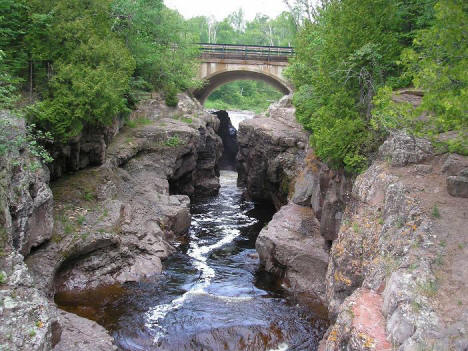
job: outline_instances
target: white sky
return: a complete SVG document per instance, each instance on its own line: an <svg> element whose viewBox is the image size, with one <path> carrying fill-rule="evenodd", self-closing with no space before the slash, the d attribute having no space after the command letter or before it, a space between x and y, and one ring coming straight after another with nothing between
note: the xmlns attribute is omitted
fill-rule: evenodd
<svg viewBox="0 0 468 351"><path fill-rule="evenodd" d="M243 9L247 19L250 20L254 18L257 13L261 13L271 17L275 17L288 8L286 6L282 0L164 0L164 3L170 8L178 10L186 19L197 16L213 16L218 20L224 19L229 14L241 8Z"/></svg>

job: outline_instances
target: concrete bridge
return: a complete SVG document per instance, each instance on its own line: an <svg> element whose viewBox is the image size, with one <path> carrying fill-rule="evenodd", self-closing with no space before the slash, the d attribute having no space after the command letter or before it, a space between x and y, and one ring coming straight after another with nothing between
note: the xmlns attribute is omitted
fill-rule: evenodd
<svg viewBox="0 0 468 351"><path fill-rule="evenodd" d="M202 88L194 91L194 96L203 104L206 98L217 88L232 81L241 80L261 80L273 86L286 95L292 92L292 88L290 84L283 75L283 70L288 66L288 58L294 55L294 49L289 47L252 46L244 45L216 44L200 44L201 52L201 62L199 74L199 78L206 80L207 84Z"/></svg>

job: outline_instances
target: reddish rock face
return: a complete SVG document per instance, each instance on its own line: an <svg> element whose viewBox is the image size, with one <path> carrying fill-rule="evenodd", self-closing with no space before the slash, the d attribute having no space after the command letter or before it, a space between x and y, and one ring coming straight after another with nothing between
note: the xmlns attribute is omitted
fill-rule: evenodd
<svg viewBox="0 0 468 351"><path fill-rule="evenodd" d="M375 345L374 351L391 350L392 345L388 342L385 327L385 319L382 313L382 308L383 300L382 296L369 290L362 290L356 299L355 304L352 309L354 316L352 323L352 327L357 335L364 339L366 335L369 337L366 341Z"/></svg>
<svg viewBox="0 0 468 351"><path fill-rule="evenodd" d="M341 307L340 312L335 325L329 329L327 336L320 345L320 351L329 351L342 350L344 346L351 350L360 351L374 350L377 351L392 351L392 346L387 337L385 326L386 322L382 312L383 299L381 295L368 289L360 288L354 294L347 298Z"/></svg>

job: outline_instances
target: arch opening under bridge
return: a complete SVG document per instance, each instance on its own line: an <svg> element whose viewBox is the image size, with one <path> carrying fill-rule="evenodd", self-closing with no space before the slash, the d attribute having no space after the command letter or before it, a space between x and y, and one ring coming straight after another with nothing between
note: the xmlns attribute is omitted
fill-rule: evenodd
<svg viewBox="0 0 468 351"><path fill-rule="evenodd" d="M203 104L210 94L219 87L230 82L240 80L258 80L266 82L286 95L292 93L292 86L283 75L284 70L288 64L288 60L294 53L294 48L284 47L252 46L238 45L214 44L200 44L201 50L201 62L199 74L199 78L203 79L207 82L203 87L193 92L195 97Z"/></svg>

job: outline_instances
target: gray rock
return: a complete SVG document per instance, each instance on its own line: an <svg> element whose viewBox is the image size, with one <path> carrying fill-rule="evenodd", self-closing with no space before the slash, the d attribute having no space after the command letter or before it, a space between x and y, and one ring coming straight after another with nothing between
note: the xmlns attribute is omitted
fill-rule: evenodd
<svg viewBox="0 0 468 351"><path fill-rule="evenodd" d="M266 201L272 201L278 209L288 202L288 196L293 184L294 180L302 166L305 155L304 148L297 146L308 144L308 134L295 119L295 110L290 103L291 97L285 97L278 103L271 106L269 110L269 117L263 116L257 116L252 119L241 122L238 134L239 151L238 158L238 185L246 187L247 196L253 200Z"/></svg>
<svg viewBox="0 0 468 351"><path fill-rule="evenodd" d="M327 269L328 259L325 240L320 234L319 224L315 217L312 209L294 204L288 204L280 209L274 216L271 222L261 232L256 242L256 249L259 254L261 266L267 271L272 273L282 280L285 288L290 291L307 298L311 298L325 304L325 287L323 278Z"/></svg>
<svg viewBox="0 0 468 351"><path fill-rule="evenodd" d="M392 341L400 345L402 344L414 334L415 330L415 325L402 310L398 309L390 317L387 322L387 330Z"/></svg>
<svg viewBox="0 0 468 351"><path fill-rule="evenodd" d="M442 166L442 172L448 175L449 176L453 176L460 175L460 173L463 169L468 168L468 157L456 154L449 154Z"/></svg>
<svg viewBox="0 0 468 351"><path fill-rule="evenodd" d="M60 311L59 316L60 323L62 327L62 332L60 341L53 349L53 351L87 351L91 350L96 351L112 351L117 350L112 337L109 334L103 327L92 321L64 311Z"/></svg>
<svg viewBox="0 0 468 351"><path fill-rule="evenodd" d="M459 197L468 198L468 177L466 176L450 176L448 177L447 178L447 190L450 195L455 197Z"/></svg>
<svg viewBox="0 0 468 351"><path fill-rule="evenodd" d="M1 212L0 225L7 231L1 240L8 240L7 246L11 246L23 255L28 255L31 249L39 245L51 238L53 225L53 195L48 185L49 179L49 173L46 167L41 166L41 161L29 153L27 149L18 149L18 147L11 147L5 155L0 156L0 204ZM26 131L24 121L2 111L0 117L7 126L2 132L8 134L10 138L24 138Z"/></svg>
<svg viewBox="0 0 468 351"><path fill-rule="evenodd" d="M397 166L399 167L415 163L419 163L433 157L434 153L431 143L427 140L411 136L404 132L395 132L390 138L385 141L383 145L379 149L379 154L380 158L390 162L392 166Z"/></svg>
<svg viewBox="0 0 468 351"><path fill-rule="evenodd" d="M4 350L29 350L33 351L38 350L50 350L60 338L60 328L58 323L55 306L42 294L37 290L34 282L25 264L21 255L14 252L6 256L0 258L0 270L4 276L6 281L0 285L0 344Z"/></svg>

